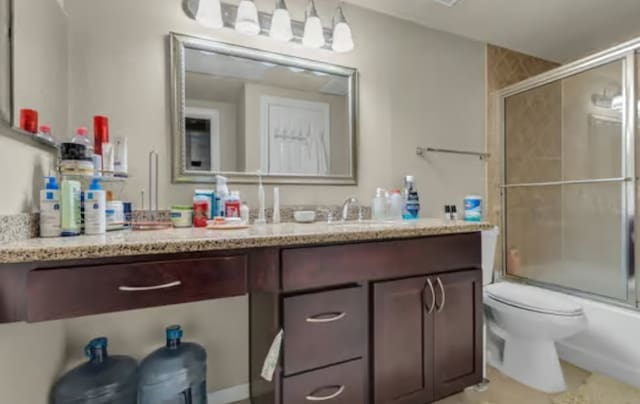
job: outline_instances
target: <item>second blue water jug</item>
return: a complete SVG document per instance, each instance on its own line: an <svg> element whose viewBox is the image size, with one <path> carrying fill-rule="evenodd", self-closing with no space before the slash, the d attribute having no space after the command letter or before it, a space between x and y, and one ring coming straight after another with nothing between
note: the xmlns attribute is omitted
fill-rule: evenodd
<svg viewBox="0 0 640 404"><path fill-rule="evenodd" d="M138 404L207 404L206 378L207 366L207 355L205 349L199 344L181 342L183 334L180 326L173 326L166 329L166 346L158 349L145 358L139 366Z"/></svg>

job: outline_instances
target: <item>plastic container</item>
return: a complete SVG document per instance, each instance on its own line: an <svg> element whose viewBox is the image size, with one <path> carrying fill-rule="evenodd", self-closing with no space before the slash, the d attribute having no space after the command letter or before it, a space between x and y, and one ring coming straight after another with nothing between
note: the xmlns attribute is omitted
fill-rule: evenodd
<svg viewBox="0 0 640 404"><path fill-rule="evenodd" d="M214 191L210 190L196 189L194 193L194 199L206 199L209 204L209 208L207 214L207 219L212 220L216 215L217 210L216 199L216 195Z"/></svg>
<svg viewBox="0 0 640 404"><path fill-rule="evenodd" d="M141 363L139 369L138 404L207 404L206 378L207 366L207 355L205 349L199 344L181 342L183 334L180 326L173 326L166 329L166 346L158 349L145 358Z"/></svg>
<svg viewBox="0 0 640 404"><path fill-rule="evenodd" d="M56 177L50 176L52 177L45 177L45 188L40 193L40 237L59 237L61 234L61 211L59 190L59 186L56 181Z"/></svg>
<svg viewBox="0 0 640 404"><path fill-rule="evenodd" d="M226 198L225 203L225 217L236 218L241 218L240 210L241 204L240 195L239 191L231 191L230 196Z"/></svg>
<svg viewBox="0 0 640 404"><path fill-rule="evenodd" d="M92 151L93 149L93 142L89 139L88 134L88 129L85 127L81 127L77 129L75 134L72 139L72 143L84 145L87 149Z"/></svg>
<svg viewBox="0 0 640 404"><path fill-rule="evenodd" d="M128 147L127 138L123 137L116 137L113 142L114 146L114 175L118 177L128 177Z"/></svg>
<svg viewBox="0 0 640 404"><path fill-rule="evenodd" d="M126 356L109 356L107 352L108 341L105 337L93 339L86 347L84 352L90 358L88 362L78 366L67 373L57 381L52 390L51 397L51 404L137 404L137 364L134 359Z"/></svg>
<svg viewBox="0 0 640 404"><path fill-rule="evenodd" d="M105 234L107 230L106 211L107 202L106 201L106 192L101 188L99 179L95 178L92 181L86 194L85 205L85 234L90 235L98 235Z"/></svg>
<svg viewBox="0 0 640 404"><path fill-rule="evenodd" d="M394 191L393 189L389 198L389 218L393 220L401 220L403 217L403 204L404 206L403 200L400 189L395 189Z"/></svg>
<svg viewBox="0 0 640 404"><path fill-rule="evenodd" d="M125 222L124 203L121 201L108 201L107 204L107 209L106 213L107 221L107 231L121 230L124 228Z"/></svg>
<svg viewBox="0 0 640 404"><path fill-rule="evenodd" d="M173 205L171 208L171 220L174 227L179 228L184 228L191 227L193 223L193 207L188 205Z"/></svg>
<svg viewBox="0 0 640 404"><path fill-rule="evenodd" d="M373 200L372 205L372 219L377 220L383 220L387 218L386 203L385 190L382 188L376 188L376 194Z"/></svg>
<svg viewBox="0 0 640 404"><path fill-rule="evenodd" d="M54 141L51 127L47 125L41 125L38 132L37 136L43 139L50 141Z"/></svg>
<svg viewBox="0 0 640 404"><path fill-rule="evenodd" d="M468 196L464 198L464 220L472 222L479 222L483 220L483 213L482 200L483 200L481 196Z"/></svg>
<svg viewBox="0 0 640 404"><path fill-rule="evenodd" d="M208 223L209 199L205 197L194 197L193 214L193 223L194 227L202 228L207 227Z"/></svg>

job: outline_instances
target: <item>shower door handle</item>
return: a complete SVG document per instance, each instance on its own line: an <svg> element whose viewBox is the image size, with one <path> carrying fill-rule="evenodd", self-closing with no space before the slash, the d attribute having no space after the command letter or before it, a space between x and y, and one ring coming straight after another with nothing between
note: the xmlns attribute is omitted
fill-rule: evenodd
<svg viewBox="0 0 640 404"><path fill-rule="evenodd" d="M440 313L444 309L446 302L446 292L443 283L440 278L441 277L437 277L437 283L442 295L442 299L440 304L437 308L437 312Z"/></svg>
<svg viewBox="0 0 640 404"><path fill-rule="evenodd" d="M424 304L426 311L427 309L427 314L431 314L436 306L436 300L435 289L433 283L430 278L427 278L427 281L423 289L422 293L423 301L423 306ZM431 304L429 307L426 303L425 293L427 288L428 285L430 290L431 296Z"/></svg>

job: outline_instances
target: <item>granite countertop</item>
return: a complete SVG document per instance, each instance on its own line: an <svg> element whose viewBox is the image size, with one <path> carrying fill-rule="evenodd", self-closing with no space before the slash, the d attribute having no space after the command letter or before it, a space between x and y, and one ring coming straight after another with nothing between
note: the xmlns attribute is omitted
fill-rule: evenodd
<svg viewBox="0 0 640 404"><path fill-rule="evenodd" d="M252 226L248 229L238 230L176 229L143 232L122 231L109 233L103 236L82 236L71 238L30 239L23 241L0 244L0 264L97 258L105 257L176 253L195 251L207 251L278 246L298 246L312 244L382 240L400 238L474 232L492 228L488 223L471 223L465 222L447 223L439 219L423 219L413 222L397 222L379 223L375 222L336 224L319 223L309 224L285 223L277 225Z"/></svg>

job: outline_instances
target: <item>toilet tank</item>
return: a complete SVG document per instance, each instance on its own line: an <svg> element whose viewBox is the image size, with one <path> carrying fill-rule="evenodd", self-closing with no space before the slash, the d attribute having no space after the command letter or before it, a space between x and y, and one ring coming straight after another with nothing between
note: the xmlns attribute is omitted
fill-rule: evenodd
<svg viewBox="0 0 640 404"><path fill-rule="evenodd" d="M494 270L496 250L500 228L496 227L490 230L482 231L482 259L483 281L483 286L492 283Z"/></svg>

